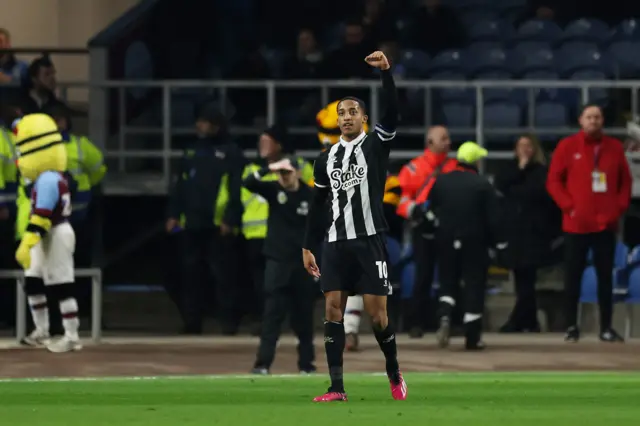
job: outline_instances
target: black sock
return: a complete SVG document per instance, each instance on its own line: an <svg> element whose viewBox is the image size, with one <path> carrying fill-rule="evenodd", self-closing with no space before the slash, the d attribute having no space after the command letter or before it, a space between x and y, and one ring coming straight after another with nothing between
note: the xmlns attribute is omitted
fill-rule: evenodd
<svg viewBox="0 0 640 426"><path fill-rule="evenodd" d="M343 375L343 354L345 347L345 337L344 324L340 322L325 321L324 326L325 330L324 334L325 348L331 383L330 391L339 392L344 392Z"/></svg>
<svg viewBox="0 0 640 426"><path fill-rule="evenodd" d="M390 323L389 323L385 329L380 329L379 326L374 324L373 329L376 339L386 359L386 371L389 378L395 381L399 381L399 364L397 358L397 350L395 334L393 328Z"/></svg>

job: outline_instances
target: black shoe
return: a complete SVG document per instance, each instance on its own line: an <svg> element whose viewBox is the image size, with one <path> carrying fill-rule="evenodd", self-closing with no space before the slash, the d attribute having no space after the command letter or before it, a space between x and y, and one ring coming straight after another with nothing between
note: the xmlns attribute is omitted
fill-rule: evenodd
<svg viewBox="0 0 640 426"><path fill-rule="evenodd" d="M580 340L580 331L578 327L576 326L572 326L567 329L565 336L565 342L576 343Z"/></svg>
<svg viewBox="0 0 640 426"><path fill-rule="evenodd" d="M468 351L482 351L486 349L486 345L483 341L479 340L481 341L466 341L465 344L465 349Z"/></svg>
<svg viewBox="0 0 640 426"><path fill-rule="evenodd" d="M299 367L299 371L301 375L311 374L315 374L317 372L317 368L312 364L302 367Z"/></svg>
<svg viewBox="0 0 640 426"><path fill-rule="evenodd" d="M265 367L257 366L251 370L251 374L260 375L269 375L269 369Z"/></svg>
<svg viewBox="0 0 640 426"><path fill-rule="evenodd" d="M613 328L608 328L601 332L599 336L600 340L600 341L604 342L617 343L624 343L624 338L617 333Z"/></svg>
<svg viewBox="0 0 640 426"><path fill-rule="evenodd" d="M450 319L447 315L440 318L439 327L436 333L437 341L440 348L446 348L449 344L451 328L450 323Z"/></svg>
<svg viewBox="0 0 640 426"><path fill-rule="evenodd" d="M423 332L422 328L418 327L412 327L409 332L409 337L412 338L422 338L424 333Z"/></svg>

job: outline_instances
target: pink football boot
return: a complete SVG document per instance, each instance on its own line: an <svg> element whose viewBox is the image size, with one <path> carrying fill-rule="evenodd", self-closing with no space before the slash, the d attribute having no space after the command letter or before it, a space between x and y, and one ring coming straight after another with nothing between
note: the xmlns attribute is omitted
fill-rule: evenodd
<svg viewBox="0 0 640 426"><path fill-rule="evenodd" d="M394 400L406 400L408 391L406 383L401 373L399 373L399 381L396 385L393 380L389 379L390 380L390 384L392 396Z"/></svg>
<svg viewBox="0 0 640 426"><path fill-rule="evenodd" d="M329 390L328 392L320 396L314 398L313 401L316 402L327 402L344 401L348 401L347 396L347 394L343 392L336 392Z"/></svg>

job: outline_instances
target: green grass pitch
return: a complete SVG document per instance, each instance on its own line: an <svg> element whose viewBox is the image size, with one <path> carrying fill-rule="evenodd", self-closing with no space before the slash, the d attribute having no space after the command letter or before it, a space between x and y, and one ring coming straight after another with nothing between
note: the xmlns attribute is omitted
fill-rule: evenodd
<svg viewBox="0 0 640 426"><path fill-rule="evenodd" d="M640 426L640 374L579 373L573 374L538 373L406 373L409 392L408 401L392 401L385 376L378 375L346 375L345 382L350 400L345 403L313 404L311 399L325 390L328 384L326 376L279 376L263 377L229 376L158 378L144 378L0 380L0 425L24 426L101 426L180 426L185 425L258 426L267 425L290 426L381 426L385 425L458 426L524 426L528 425L547 426Z"/></svg>

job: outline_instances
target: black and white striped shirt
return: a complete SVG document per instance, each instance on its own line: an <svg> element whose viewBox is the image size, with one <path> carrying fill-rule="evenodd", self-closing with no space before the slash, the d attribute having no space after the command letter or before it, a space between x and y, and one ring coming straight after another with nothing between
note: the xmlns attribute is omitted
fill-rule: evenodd
<svg viewBox="0 0 640 426"><path fill-rule="evenodd" d="M395 138L397 119L397 102L395 86L390 71L382 72L383 87L387 101L387 108L384 116L370 134L363 133L351 142L347 142L341 137L338 142L319 156L314 165L314 176L315 186L321 190L329 190L329 199L331 222L327 232L327 241L332 242L370 236L384 232L388 229L383 210L383 199L390 149L390 142Z"/></svg>

